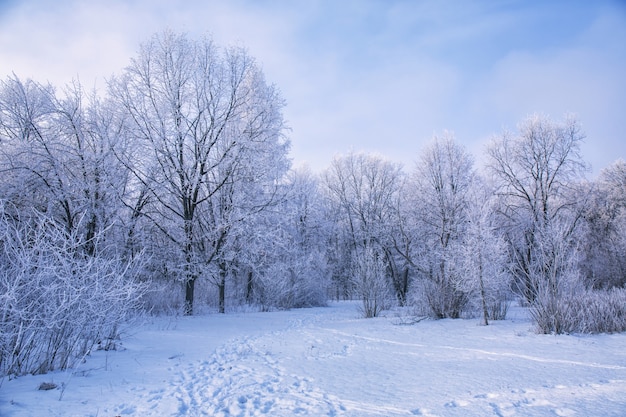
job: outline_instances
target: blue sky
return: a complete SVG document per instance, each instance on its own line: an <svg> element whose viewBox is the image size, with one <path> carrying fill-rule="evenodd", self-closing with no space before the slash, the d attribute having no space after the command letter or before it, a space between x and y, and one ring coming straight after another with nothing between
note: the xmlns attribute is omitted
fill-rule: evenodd
<svg viewBox="0 0 626 417"><path fill-rule="evenodd" d="M0 78L12 73L61 85L77 75L84 84L102 86L104 78L120 71L136 53L139 43L166 28L196 36L210 34L221 45L239 43L246 46L262 67L268 80L278 86L287 102L285 116L291 128L292 154L295 166L306 163L316 171L324 169L335 155L353 151L377 152L412 169L418 153L430 139L448 129L480 160L486 142L505 128L515 129L517 124L532 113L542 113L558 120L566 113L576 114L588 136L582 152L595 173L620 157L626 159L626 7L625 1L460 1L327 0L307 1L250 0L216 1L185 0L83 1L0 1Z"/></svg>

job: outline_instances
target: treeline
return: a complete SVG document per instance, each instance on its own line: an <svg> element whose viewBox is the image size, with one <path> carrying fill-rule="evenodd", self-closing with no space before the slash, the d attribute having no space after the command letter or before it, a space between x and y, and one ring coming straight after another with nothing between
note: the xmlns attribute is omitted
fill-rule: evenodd
<svg viewBox="0 0 626 417"><path fill-rule="evenodd" d="M52 86L12 75L0 83L0 315L0 375L16 375L64 369L96 348L114 348L120 324L136 310L188 314L205 307L221 312L247 305L266 310L322 305L330 298L362 300L363 315L371 317L394 305L412 306L416 315L451 318L480 315L484 322L504 318L512 298L527 303L540 332L608 332L626 330L626 162L617 161L592 182L585 180L587 168L579 152L583 135L575 118L557 122L537 115L522 122L517 132L504 132L495 138L486 151L484 167L476 167L472 157L449 133L437 138L420 154L412 171L376 155L353 153L335 158L328 169L319 175L291 168L282 99L276 87L266 82L258 65L244 48L221 48L208 39L195 40L166 31L149 40L120 75L109 80L105 93L88 92L77 82L56 90Z"/></svg>

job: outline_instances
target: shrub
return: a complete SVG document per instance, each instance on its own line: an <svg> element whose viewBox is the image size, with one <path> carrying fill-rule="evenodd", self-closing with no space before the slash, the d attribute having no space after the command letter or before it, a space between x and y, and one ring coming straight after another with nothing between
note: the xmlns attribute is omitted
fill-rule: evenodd
<svg viewBox="0 0 626 417"><path fill-rule="evenodd" d="M550 309L538 309L536 304L531 305L530 312L539 332L544 333L612 333L626 331L626 289L615 288L610 290L584 290L556 300L552 304Z"/></svg>
<svg viewBox="0 0 626 417"><path fill-rule="evenodd" d="M354 266L352 275L352 279L357 295L362 301L360 311L364 318L371 318L379 316L382 311L389 309L394 298L388 281L386 275L386 266L380 254L375 251L367 249L362 253L355 256Z"/></svg>
<svg viewBox="0 0 626 417"><path fill-rule="evenodd" d="M96 343L104 344L118 336L119 326L136 306L145 288L134 279L134 264L125 263L119 259L81 253L84 242L76 235L70 234L39 214L27 221L14 222L0 213L0 375L38 374L69 367L89 353Z"/></svg>

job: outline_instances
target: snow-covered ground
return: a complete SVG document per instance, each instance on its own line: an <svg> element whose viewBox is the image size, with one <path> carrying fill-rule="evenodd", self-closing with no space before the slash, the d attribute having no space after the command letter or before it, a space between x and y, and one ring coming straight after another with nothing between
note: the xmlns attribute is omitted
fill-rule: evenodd
<svg viewBox="0 0 626 417"><path fill-rule="evenodd" d="M590 336L552 336L535 334L521 310L513 310L513 319L481 327L476 320L428 320L406 326L393 312L376 319L360 319L354 303L337 303L329 307L269 313L241 313L172 318L157 318L136 328L124 338L120 351L96 351L74 371L4 380L0 389L0 417L38 416L284 416L299 415L322 416L514 416L626 416L626 334ZM65 389L37 390L41 382L54 382Z"/></svg>

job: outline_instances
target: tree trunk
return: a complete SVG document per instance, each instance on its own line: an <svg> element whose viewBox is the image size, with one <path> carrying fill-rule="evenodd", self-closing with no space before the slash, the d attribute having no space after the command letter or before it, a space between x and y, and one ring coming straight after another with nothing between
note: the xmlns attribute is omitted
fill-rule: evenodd
<svg viewBox="0 0 626 417"><path fill-rule="evenodd" d="M479 258L479 282L481 299L482 303L483 315L483 322L486 327L489 323L488 322L488 310L483 275L483 263L481 251L479 250L478 254Z"/></svg>
<svg viewBox="0 0 626 417"><path fill-rule="evenodd" d="M225 311L225 295L226 273L226 265L224 262L220 262L219 267L218 299L218 312L224 315Z"/></svg>
<svg viewBox="0 0 626 417"><path fill-rule="evenodd" d="M247 275L246 296L246 300L247 304L251 304L253 300L253 293L254 289L253 280L253 272L249 271Z"/></svg>
<svg viewBox="0 0 626 417"><path fill-rule="evenodd" d="M402 276L401 304L402 306L406 305L407 299L408 287L409 281L408 276L409 278L409 270L408 266L406 266L403 271Z"/></svg>
<svg viewBox="0 0 626 417"><path fill-rule="evenodd" d="M223 277L220 277L220 282L218 286L219 292L219 302L218 311L221 315L225 313L225 281Z"/></svg>
<svg viewBox="0 0 626 417"><path fill-rule="evenodd" d="M185 298L184 311L184 315L190 316L193 315L193 306L194 296L195 282L195 278L188 278L185 283Z"/></svg>
<svg viewBox="0 0 626 417"><path fill-rule="evenodd" d="M185 272L185 300L184 315L192 315L193 313L194 292L196 275L194 273L192 269L193 255L192 253L193 249L193 232L191 220L185 220L184 228L186 240L184 248L185 264L184 268Z"/></svg>

